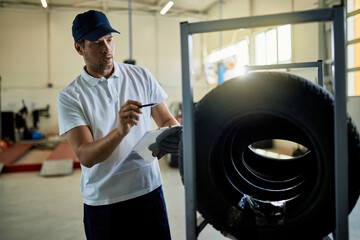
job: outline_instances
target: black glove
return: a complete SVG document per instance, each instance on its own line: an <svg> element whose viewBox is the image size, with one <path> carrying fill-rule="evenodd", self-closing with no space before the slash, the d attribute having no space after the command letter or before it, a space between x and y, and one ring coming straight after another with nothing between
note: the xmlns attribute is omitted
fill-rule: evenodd
<svg viewBox="0 0 360 240"><path fill-rule="evenodd" d="M148 149L152 151L152 155L157 158L160 159L165 155L169 153L172 154L176 154L178 153L179 145L181 140L182 132L182 128L174 128L174 130L172 129L169 131L173 130L173 132L166 132L166 131L161 134L156 138L156 142L150 145Z"/></svg>

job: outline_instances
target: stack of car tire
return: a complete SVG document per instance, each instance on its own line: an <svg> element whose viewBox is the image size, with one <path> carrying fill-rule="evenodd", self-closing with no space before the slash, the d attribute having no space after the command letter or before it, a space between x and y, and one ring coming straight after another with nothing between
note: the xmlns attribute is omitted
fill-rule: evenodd
<svg viewBox="0 0 360 240"><path fill-rule="evenodd" d="M287 73L269 72L254 72L242 77L228 81L209 92L195 107L195 147L197 182L197 209L207 221L224 234L243 240L266 239L321 239L333 231L335 226L334 145L333 96L327 91L307 80ZM353 122L348 115L349 213L358 199L360 191L360 146L359 135ZM281 139L299 143L311 151L286 160L269 158L258 154L249 147L253 143L271 139ZM183 178L183 158L180 150L180 173Z"/></svg>

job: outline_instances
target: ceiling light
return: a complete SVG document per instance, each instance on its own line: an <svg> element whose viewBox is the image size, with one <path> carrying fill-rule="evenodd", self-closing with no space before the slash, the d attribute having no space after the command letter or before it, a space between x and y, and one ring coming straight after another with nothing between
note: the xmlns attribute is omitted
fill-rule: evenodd
<svg viewBox="0 0 360 240"><path fill-rule="evenodd" d="M174 5L174 2L173 1L169 1L160 12L161 15L165 15L170 8Z"/></svg>
<svg viewBox="0 0 360 240"><path fill-rule="evenodd" d="M47 4L46 0L41 0L41 5L42 3L43 8L47 8Z"/></svg>

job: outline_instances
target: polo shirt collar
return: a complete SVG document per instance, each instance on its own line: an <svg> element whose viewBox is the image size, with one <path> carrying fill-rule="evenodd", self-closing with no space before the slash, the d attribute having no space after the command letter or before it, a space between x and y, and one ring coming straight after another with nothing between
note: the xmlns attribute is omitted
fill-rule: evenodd
<svg viewBox="0 0 360 240"><path fill-rule="evenodd" d="M82 78L86 81L92 86L95 86L100 83L98 82L106 81L107 79L103 77L99 78L95 78L86 72L85 67L84 67L81 74ZM112 75L108 78L116 77L117 79L120 75L120 70L118 65L114 62L114 71Z"/></svg>

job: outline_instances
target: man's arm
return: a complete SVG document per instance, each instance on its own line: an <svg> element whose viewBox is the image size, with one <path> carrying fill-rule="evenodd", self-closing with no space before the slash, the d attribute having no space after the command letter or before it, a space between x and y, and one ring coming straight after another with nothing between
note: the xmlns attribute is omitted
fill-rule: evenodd
<svg viewBox="0 0 360 240"><path fill-rule="evenodd" d="M154 120L158 127L164 127L168 126L179 125L178 121L173 117L169 111L169 110L164 102L161 102L161 103L157 105L151 109L151 114Z"/></svg>
<svg viewBox="0 0 360 240"><path fill-rule="evenodd" d="M133 126L137 124L139 119L139 115L142 114L140 107L141 103L136 101L129 100L125 104L121 106L119 113L119 120L118 127L112 131L107 135L103 138L96 141L94 141L90 128L87 126L79 126L69 130L66 134L68 140L77 157L82 165L89 168L98 163L105 161L113 152L123 139L130 131Z"/></svg>

